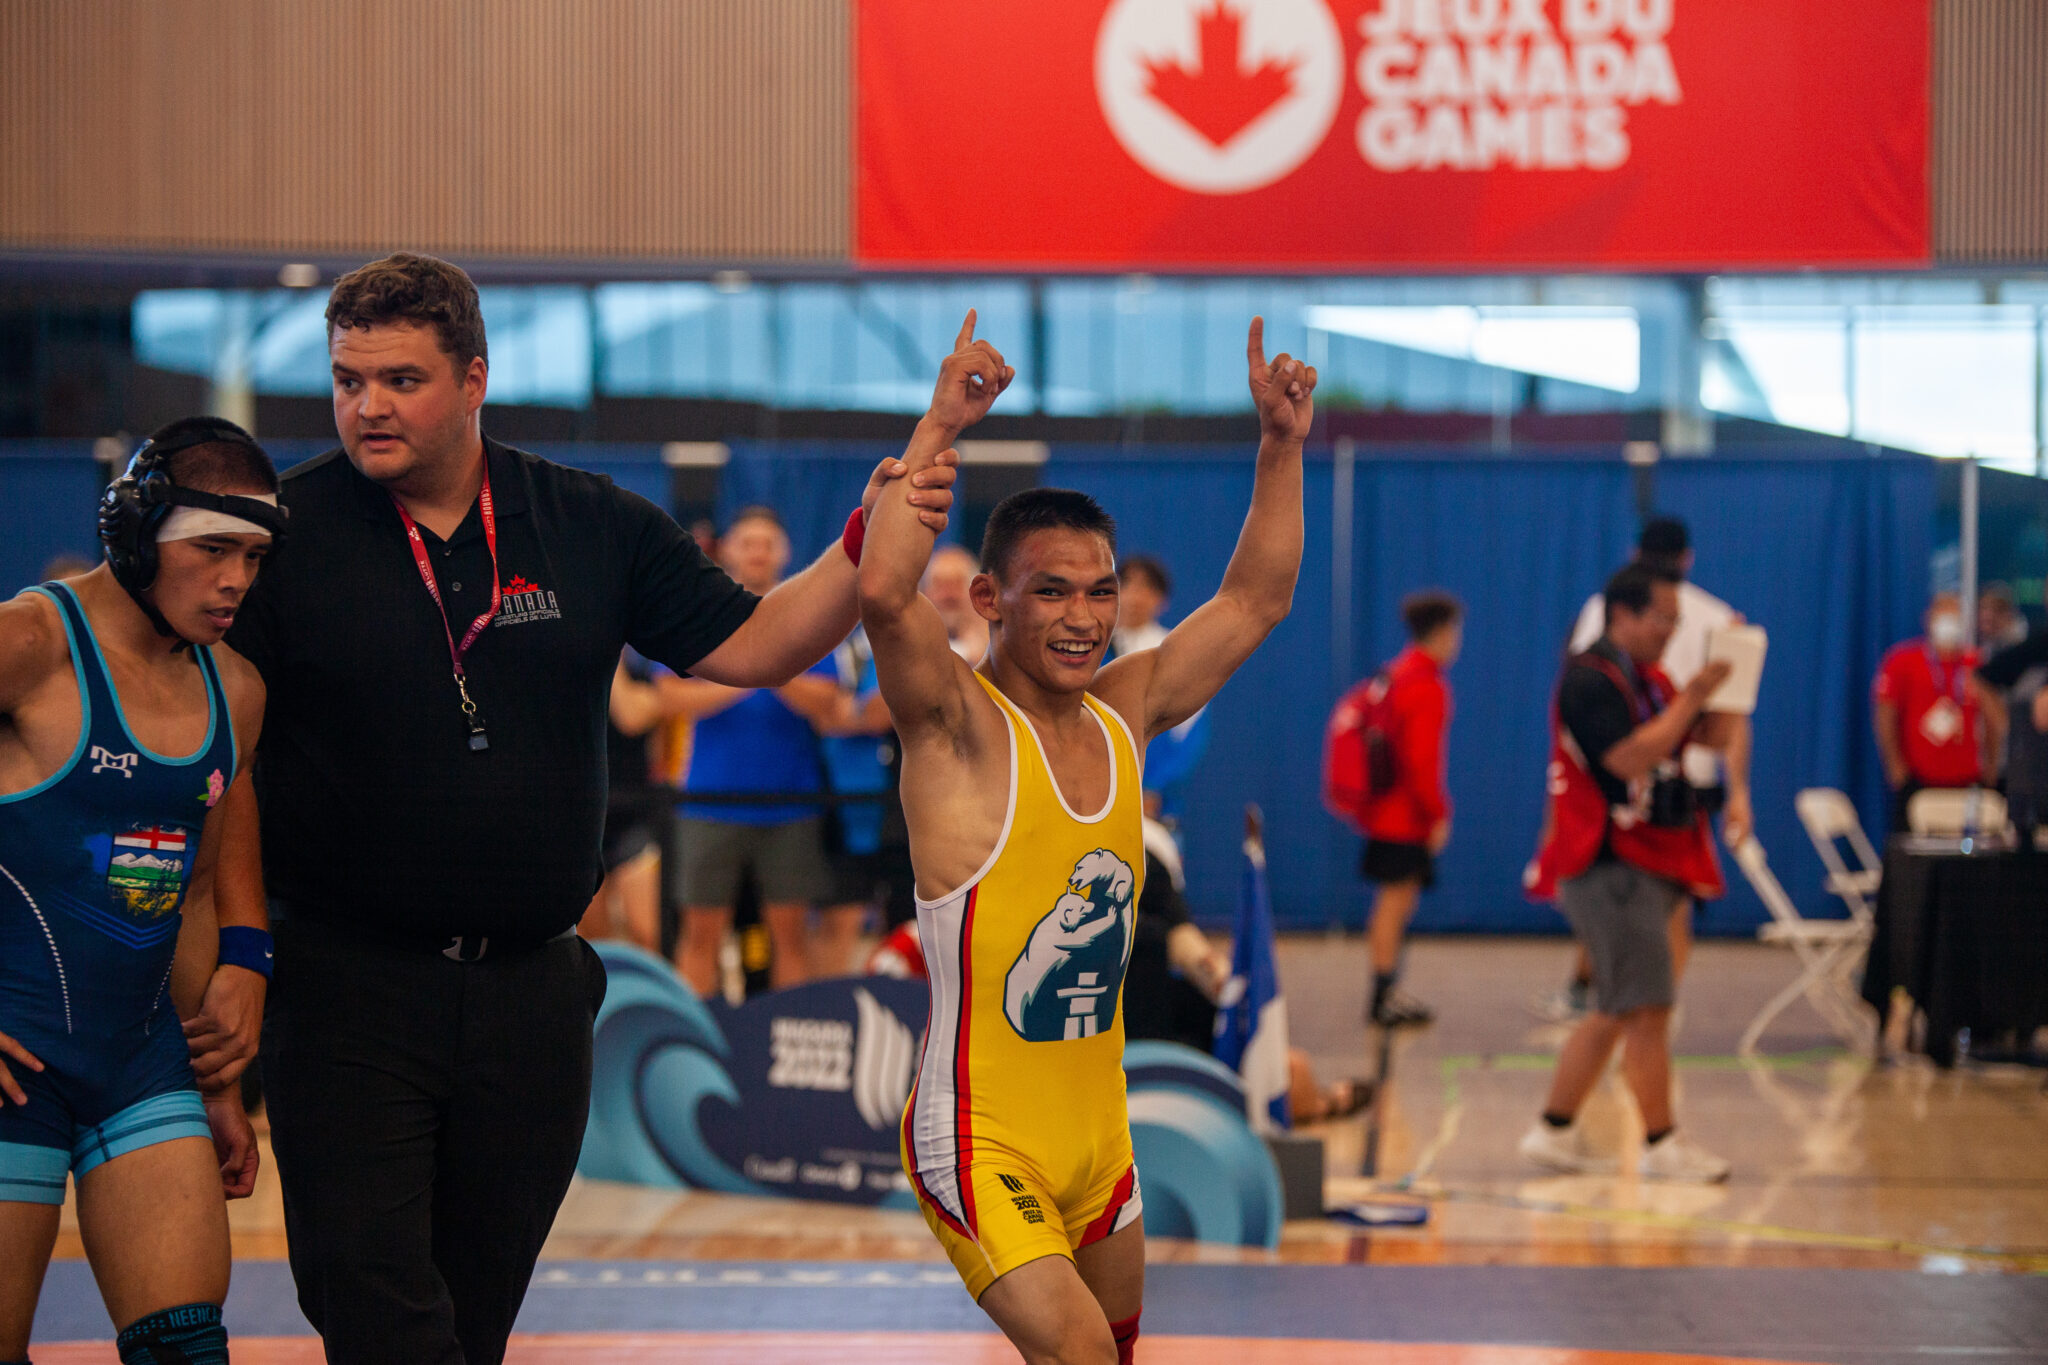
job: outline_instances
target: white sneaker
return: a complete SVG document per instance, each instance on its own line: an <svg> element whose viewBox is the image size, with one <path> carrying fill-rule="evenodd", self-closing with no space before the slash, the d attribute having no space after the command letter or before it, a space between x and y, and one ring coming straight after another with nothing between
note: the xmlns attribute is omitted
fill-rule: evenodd
<svg viewBox="0 0 2048 1365"><path fill-rule="evenodd" d="M1688 1143L1685 1138L1674 1132L1655 1144L1645 1147L1639 1160L1638 1171L1643 1178L1706 1184L1718 1183L1728 1179L1731 1168L1726 1160L1698 1146Z"/></svg>
<svg viewBox="0 0 2048 1365"><path fill-rule="evenodd" d="M1561 1130L1540 1119L1519 1141L1518 1150L1524 1159L1551 1170L1575 1174L1611 1174L1619 1170L1618 1158L1594 1153L1586 1144L1582 1128L1576 1124Z"/></svg>
<svg viewBox="0 0 2048 1365"><path fill-rule="evenodd" d="M1529 998L1526 1007L1530 1014L1541 1021L1551 1023L1574 1023L1587 1013L1589 990L1577 982L1569 986L1538 992Z"/></svg>

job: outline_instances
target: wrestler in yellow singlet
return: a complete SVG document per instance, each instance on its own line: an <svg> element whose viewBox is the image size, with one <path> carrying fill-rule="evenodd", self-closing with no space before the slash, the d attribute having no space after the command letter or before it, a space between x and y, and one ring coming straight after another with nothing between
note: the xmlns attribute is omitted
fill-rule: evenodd
<svg viewBox="0 0 2048 1365"><path fill-rule="evenodd" d="M1079 490L1035 486L1012 494L989 510L969 602L989 628L987 653L976 663L955 654L942 615L918 590L939 530L917 513L910 490L958 455L945 447L982 417L1016 373L991 345L974 339L970 311L904 457L904 477L877 499L871 526L853 516L842 543L857 565L860 609L902 755L901 793L917 884L921 943L933 997L924 1051L902 1129L903 1157L926 1218L977 1302L1030 1365L1134 1365L1143 1307L1143 1225L1122 1070L1121 997L1143 867L1142 745L1198 713L1289 612L1303 544L1302 444L1313 422L1314 369L1283 355L1266 362L1261 319L1251 321L1246 374L1261 426L1250 506L1217 594L1188 614L1158 645L1103 662L1119 615L1115 520Z"/></svg>
<svg viewBox="0 0 2048 1365"><path fill-rule="evenodd" d="M1009 723L1011 788L1002 838L978 876L939 902L918 901L920 936L932 983L932 1009L922 1062L904 1117L902 1152L924 1215L975 1298L1000 1275L1047 1254L1066 1255L1136 1221L1140 1208L1125 1099L1121 992L1144 869L1140 769L1136 746L1121 717L1093 697L1083 698L1111 754L1112 779L1104 808L1082 815L1070 807L1049 770L1032 723L986 677L976 676Z"/></svg>

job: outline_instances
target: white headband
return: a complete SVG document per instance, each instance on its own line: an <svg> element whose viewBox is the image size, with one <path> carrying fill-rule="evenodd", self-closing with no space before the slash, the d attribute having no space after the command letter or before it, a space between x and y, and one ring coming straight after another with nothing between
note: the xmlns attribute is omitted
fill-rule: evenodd
<svg viewBox="0 0 2048 1365"><path fill-rule="evenodd" d="M156 537L158 543L222 534L271 536L270 530L247 520L212 510L181 506L174 508L161 525ZM246 494L241 496L276 507L278 500L273 494Z"/></svg>

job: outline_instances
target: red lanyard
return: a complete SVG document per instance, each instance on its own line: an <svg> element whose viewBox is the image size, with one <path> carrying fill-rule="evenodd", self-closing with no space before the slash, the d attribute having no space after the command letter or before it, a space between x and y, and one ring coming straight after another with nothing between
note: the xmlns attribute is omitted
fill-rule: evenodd
<svg viewBox="0 0 2048 1365"><path fill-rule="evenodd" d="M494 506L486 456L479 502L480 517L492 566L493 579L490 606L471 623L459 645L454 640L441 594L416 521L394 494L392 499L404 526L417 570L441 616L450 653L453 674L461 700L461 707L469 733L469 748L478 752L489 748L484 724L467 690L463 659L501 608L502 594L498 571Z"/></svg>

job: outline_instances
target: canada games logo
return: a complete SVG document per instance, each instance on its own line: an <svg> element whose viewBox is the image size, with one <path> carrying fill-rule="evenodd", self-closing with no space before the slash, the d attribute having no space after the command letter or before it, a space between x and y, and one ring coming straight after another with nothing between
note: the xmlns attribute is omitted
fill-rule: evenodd
<svg viewBox="0 0 2048 1365"><path fill-rule="evenodd" d="M1108 850L1098 848L1079 859L1054 907L1035 926L1027 944L1005 978L1005 1015L1019 1035L1031 1043L1092 1038L1112 1023L1127 959L1136 879L1129 865Z"/></svg>
<svg viewBox="0 0 2048 1365"><path fill-rule="evenodd" d="M1336 114L1343 87L1341 36L1324 0L1115 0L1099 32L1095 60L1097 90L1109 125L1124 148L1153 175L1186 190L1217 194L1239 193L1268 185L1293 171L1322 143Z"/></svg>
<svg viewBox="0 0 2048 1365"><path fill-rule="evenodd" d="M1125 150L1153 175L1184 190L1221 195L1257 190L1292 173L1324 144L1336 120L1348 76L1365 104L1348 136L1355 154L1376 172L1617 170L1631 159L1630 113L1644 106L1682 104L1684 92L1667 41L1677 19L1677 0L1375 0L1351 34L1342 33L1325 0L1115 0L1102 23L1094 56L1097 92L1107 123Z"/></svg>

